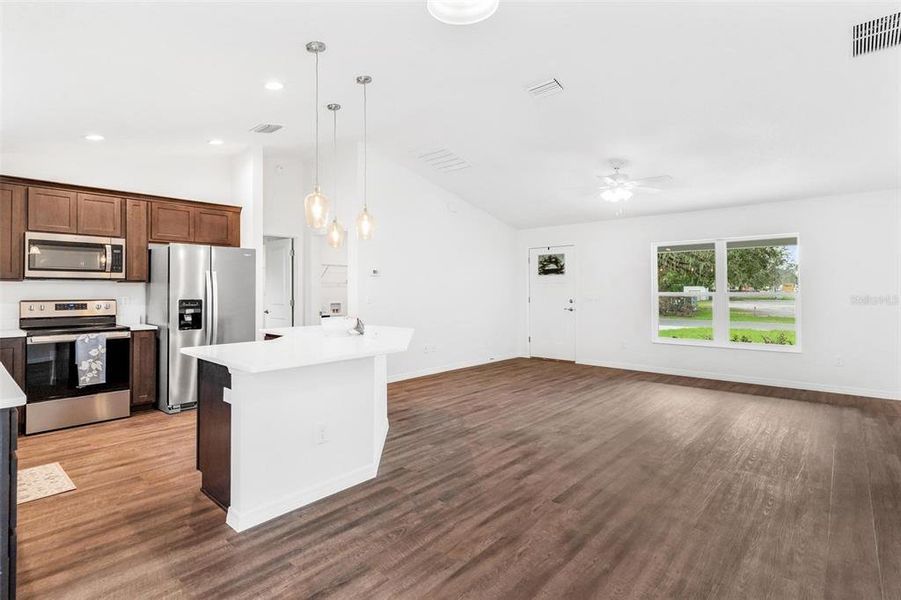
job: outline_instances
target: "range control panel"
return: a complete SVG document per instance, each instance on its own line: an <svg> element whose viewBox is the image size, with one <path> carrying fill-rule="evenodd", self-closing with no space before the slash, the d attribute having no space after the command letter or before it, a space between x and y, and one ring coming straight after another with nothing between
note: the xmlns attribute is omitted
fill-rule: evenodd
<svg viewBox="0 0 901 600"><path fill-rule="evenodd" d="M178 330L198 330L203 328L203 301L199 299L178 299Z"/></svg>
<svg viewBox="0 0 901 600"><path fill-rule="evenodd" d="M30 300L20 301L20 318L51 317L103 316L114 316L118 313L116 300L107 299L103 300Z"/></svg>

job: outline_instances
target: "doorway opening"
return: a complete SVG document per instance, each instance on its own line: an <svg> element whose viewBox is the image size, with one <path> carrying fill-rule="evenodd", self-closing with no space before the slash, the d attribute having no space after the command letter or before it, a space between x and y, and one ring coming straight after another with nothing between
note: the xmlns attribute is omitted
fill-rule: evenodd
<svg viewBox="0 0 901 600"><path fill-rule="evenodd" d="M528 307L529 327L528 342L529 356L568 361L576 361L576 279L577 267L575 245L547 246L529 249L529 272Z"/></svg>
<svg viewBox="0 0 901 600"><path fill-rule="evenodd" d="M292 327L295 323L295 242L293 238L266 236L263 241L264 251L264 286L263 299L264 303L263 324L265 328Z"/></svg>

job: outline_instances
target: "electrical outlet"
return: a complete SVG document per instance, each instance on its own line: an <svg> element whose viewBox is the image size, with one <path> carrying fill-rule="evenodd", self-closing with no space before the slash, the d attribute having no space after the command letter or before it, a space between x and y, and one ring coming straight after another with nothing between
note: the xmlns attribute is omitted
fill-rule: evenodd
<svg viewBox="0 0 901 600"><path fill-rule="evenodd" d="M314 433L315 443L318 445L326 444L329 440L327 423L319 423L315 426Z"/></svg>
<svg viewBox="0 0 901 600"><path fill-rule="evenodd" d="M835 368L836 367L843 367L844 365L844 361L843 357L839 355L840 356L836 356L834 363Z"/></svg>

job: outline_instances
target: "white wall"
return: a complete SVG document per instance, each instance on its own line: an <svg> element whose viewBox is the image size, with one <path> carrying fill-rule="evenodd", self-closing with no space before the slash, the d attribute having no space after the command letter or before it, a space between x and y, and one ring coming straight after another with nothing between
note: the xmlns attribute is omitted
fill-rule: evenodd
<svg viewBox="0 0 901 600"><path fill-rule="evenodd" d="M264 160L262 147L253 147L238 155L233 159L232 182L233 194L242 207L241 216L241 248L255 248L256 279L255 284L255 311L256 315L255 330L258 338L263 339L259 331L263 326L264 296L265 281L264 270L263 224L264 218L263 208L264 204Z"/></svg>
<svg viewBox="0 0 901 600"><path fill-rule="evenodd" d="M518 271L515 253L516 234L512 228L403 167L383 158L378 151L369 148L369 207L377 222L373 240L359 242L349 248L351 265L356 261L359 314L364 321L375 324L413 327L416 331L409 352L388 357L389 379L394 380L512 357L516 354L517 309L519 300ZM380 271L378 278L370 275L372 268ZM360 206L352 206L354 214Z"/></svg>
<svg viewBox="0 0 901 600"><path fill-rule="evenodd" d="M72 184L227 204L241 204L233 197L232 182L232 157L227 155L183 155L175 153L163 154L152 152L111 150L99 143L91 144L86 142L75 148L66 145L45 147L39 151L21 152L3 152L0 156L0 173L5 175L39 179Z"/></svg>
<svg viewBox="0 0 901 600"><path fill-rule="evenodd" d="M263 234L267 236L293 238L295 255L294 266L294 322L296 326L304 325L304 309L305 303L303 282L304 278L305 242L306 230L303 209L303 199L308 191L304 189L307 181L304 158L298 153L265 153L263 163Z"/></svg>
<svg viewBox="0 0 901 600"><path fill-rule="evenodd" d="M526 354L527 319L525 302L527 286L527 248L573 242L578 246L579 265L577 303L577 359L580 363L889 398L899 398L901 362L899 350L899 222L899 191L889 191L742 207L519 231L518 238L519 350ZM651 321L652 242L660 242L791 232L800 233L802 352L797 354L745 349L691 347L652 343ZM889 297L887 304L863 304L852 302L852 296Z"/></svg>

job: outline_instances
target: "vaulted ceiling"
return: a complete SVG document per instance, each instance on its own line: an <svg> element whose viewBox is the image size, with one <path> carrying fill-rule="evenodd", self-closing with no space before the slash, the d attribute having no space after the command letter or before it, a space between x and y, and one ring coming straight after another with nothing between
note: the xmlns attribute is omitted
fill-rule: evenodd
<svg viewBox="0 0 901 600"><path fill-rule="evenodd" d="M672 175L672 187L657 194L638 194L625 205L625 215L653 214L895 187L899 186L899 113L901 105L901 46L852 59L849 33L853 24L898 10L894 3L703 3L513 2L505 0L490 20L466 27L443 25L430 17L422 0L405 2L105 4L7 4L2 7L2 89L0 97L0 142L3 152L38 152L49 147L84 148L86 132L102 132L107 147L128 151L198 154L236 153L251 143L277 149L311 146L313 58L303 48L307 41L320 38L329 45L322 59L322 103L341 102L344 140L359 134L360 92L353 76L370 73L370 139L390 156L516 227L526 227L616 218L616 208L591 193L598 174L608 173L610 158L626 158L632 176ZM422 150L449 148L472 166L446 174L417 159ZM533 99L526 87L556 77L565 88L561 94ZM260 122L281 123L285 129L265 137L247 131ZM262 86L269 78L284 81L285 89L273 93ZM221 147L206 144L213 136L226 141Z"/></svg>

